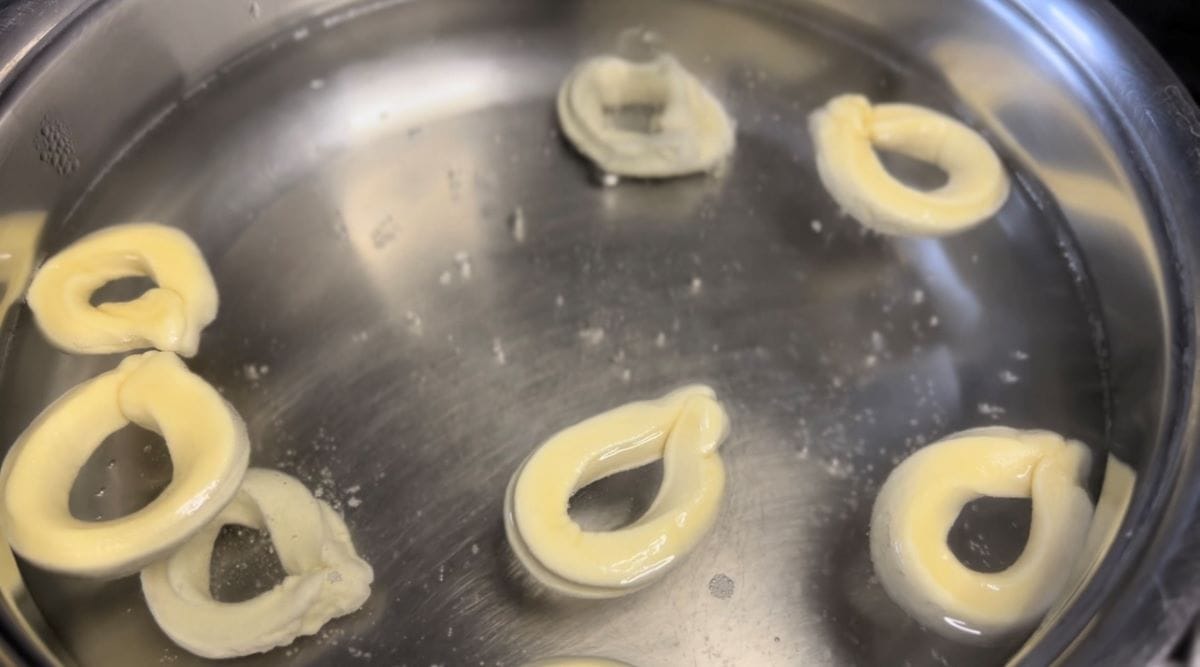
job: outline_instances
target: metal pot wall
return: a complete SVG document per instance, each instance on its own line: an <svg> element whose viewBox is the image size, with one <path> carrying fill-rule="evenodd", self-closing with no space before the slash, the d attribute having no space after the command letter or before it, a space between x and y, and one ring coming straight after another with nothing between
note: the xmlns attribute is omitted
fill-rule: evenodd
<svg viewBox="0 0 1200 667"><path fill-rule="evenodd" d="M1142 664L1176 639L1200 602L1194 531L1198 468L1194 298L1200 234L1200 121L1195 104L1146 43L1107 5L1080 1L758 0L744 2L308 0L15 0L0 10L0 211L45 211L39 257L55 251L93 227L146 218L186 228L206 251L223 295L222 312L191 367L218 386L249 422L256 464L290 470L340 505L378 579L367 609L290 648L245 662L511 664L558 653L598 653L640 664ZM1139 479L1106 556L1034 634L997 647L950 641L923 631L888 600L871 574L865 531L875 490L903 454L954 429L997 422L1062 431L1134 466ZM529 449L559 428L602 409L700 379L714 384L732 409L729 500L710 540L666 583L618 602L565 606L527 595L513 579L498 511L507 477ZM833 94L852 91L951 110L985 132L1015 174L1018 188L995 222L944 241L879 238L839 214L816 180L805 117ZM580 57L610 49L623 28L647 26L724 100L738 121L738 151L717 177L602 188L556 133L551 102L559 80ZM13 660L105 665L191 660L156 631L134 581L71 581L10 560L3 569L3 626ZM36 413L69 386L114 365L116 358L76 358L51 349L19 306L0 328L0 442L10 443ZM141 506L171 479L168 457L147 435L124 431L105 443L71 491L77 516L109 519ZM612 480L585 494L579 510L611 524L636 513L656 485L654 469ZM1020 507L981 507L976 525L1020 520ZM1021 534L993 535L998 552L1020 552ZM244 558L271 559L245 544Z"/></svg>

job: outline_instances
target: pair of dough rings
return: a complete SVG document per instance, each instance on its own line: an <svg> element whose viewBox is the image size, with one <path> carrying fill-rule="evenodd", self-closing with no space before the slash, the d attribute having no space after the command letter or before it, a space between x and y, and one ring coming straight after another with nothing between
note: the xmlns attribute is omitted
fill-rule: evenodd
<svg viewBox="0 0 1200 667"><path fill-rule="evenodd" d="M151 347L190 357L197 353L201 331L215 318L218 306L217 288L203 256L193 241L182 231L158 224L142 223L107 227L86 236L49 259L37 273L29 288L28 301L41 331L53 344L68 352L89 354L122 352ZM90 305L91 296L106 283L129 277L149 277L157 285L131 301Z"/></svg>
<svg viewBox="0 0 1200 667"><path fill-rule="evenodd" d="M557 100L557 111L561 127L575 147L605 172L617 175L647 178L662 178L712 170L734 149L734 124L718 100L671 55L661 54L646 62L636 62L613 56L603 56L590 59L579 65L562 83ZM644 115L645 128L623 127L619 121L621 114L632 109Z"/></svg>
<svg viewBox="0 0 1200 667"><path fill-rule="evenodd" d="M315 634L328 620L358 610L369 596L373 573L371 566L358 557L343 519L324 502L315 498L301 482L283 473L254 467L247 472L239 493L220 514L172 555L146 568L141 574L144 597L157 623L172 640L196 655L209 658L227 658L265 651L288 644L300 636ZM213 599L210 590L210 572L213 547L222 526L233 524L267 531L287 576L278 586L250 600L226 604Z"/></svg>
<svg viewBox="0 0 1200 667"><path fill-rule="evenodd" d="M924 625L949 636L962 637L964 631L985 637L1026 626L1042 617L1071 581L1070 575L1089 530L1093 506L1083 486L1090 466L1090 452L1083 444L1046 431L1021 431L1000 426L963 431L917 451L891 472L876 499L871 524L870 547L875 569L889 596ZM1007 570L984 574L964 566L949 548L946 537L966 502L985 496L1032 498L1032 521L1028 539L1022 554Z"/></svg>
<svg viewBox="0 0 1200 667"><path fill-rule="evenodd" d="M547 587L568 596L586 598L614 597L636 591L662 576L696 546L714 522L723 493L725 474L718 448L729 432L728 418L711 388L694 384L655 400L627 404L589 419L556 434L531 454L511 479L505 501L505 527L512 550L533 577ZM573 521L567 511L572 493L596 480L661 459L664 466L661 488L645 515L627 527L605 532L586 531Z"/></svg>
<svg viewBox="0 0 1200 667"><path fill-rule="evenodd" d="M357 610L369 595L374 572L356 553L343 519L292 477L268 470L247 470L249 447L244 422L210 385L190 371L172 351L156 351L126 358L116 369L77 386L45 410L12 447L0 468L1 521L13 550L44 568L83 576L110 577L140 571L146 600L159 626L181 646L203 657L223 658L265 651L316 631L330 619ZM30 287L30 304L45 335L62 348L77 352L119 352L151 345L189 355L196 353L201 330L215 317L218 293L203 257L185 233L159 225L141 224L106 228L83 238L46 263ZM166 489L146 507L120 519L94 523L73 518L68 507L70 488L81 467L108 435L132 422L162 435L173 460L173 479ZM212 549L221 527L230 523L268 530L288 577L271 591L241 604L215 602L208 588ZM92 293L109 281L133 275L152 277L158 285L133 301L90 306Z"/></svg>
<svg viewBox="0 0 1200 667"><path fill-rule="evenodd" d="M1006 200L1010 187L1003 165L987 141L967 126L950 117L922 107L908 104L872 104L862 95L840 95L812 114L809 124L814 143L819 176L826 189L844 210L863 224L885 234L927 236L951 234L973 226L994 214ZM893 151L938 166L948 174L948 181L936 190L924 191L905 185L888 172L874 149L878 148Z"/></svg>
<svg viewBox="0 0 1200 667"><path fill-rule="evenodd" d="M0 467L0 489L3 495L0 520L11 547L31 562L49 570L94 577L113 577L133 573L176 547L216 516L235 494L247 467L249 451L248 437L242 419L211 385L189 371L175 353L155 351L125 358L117 368L73 388L44 410L12 446ZM171 456L174 476L165 490L145 507L129 515L109 521L91 522L74 519L69 508L69 493L79 470L107 436L132 423L163 436Z"/></svg>

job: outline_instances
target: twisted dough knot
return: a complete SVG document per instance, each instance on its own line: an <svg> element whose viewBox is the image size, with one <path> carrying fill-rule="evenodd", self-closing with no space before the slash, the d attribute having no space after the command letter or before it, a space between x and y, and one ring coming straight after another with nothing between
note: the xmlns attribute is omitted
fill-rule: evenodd
<svg viewBox="0 0 1200 667"><path fill-rule="evenodd" d="M196 655L209 658L227 658L267 651L318 631L328 620L358 610L369 596L374 574L370 565L358 557L343 519L323 501L316 499L298 480L277 471L253 468L248 471L239 493L223 512L171 556L148 567L140 573L144 596L157 623L172 640ZM210 590L210 574L213 546L223 526L234 524L267 531L287 577L271 590L244 602L224 603L213 600Z"/></svg>
<svg viewBox="0 0 1200 667"><path fill-rule="evenodd" d="M1008 197L1010 185L1001 161L983 137L953 118L919 106L904 104L873 105L862 95L840 95L810 115L809 127L814 141L819 178L839 205L862 224L889 235L939 236L958 232L977 224L994 214ZM874 150L878 147L934 164L947 172L948 182L936 189L927 192L907 186L889 173Z"/></svg>
<svg viewBox="0 0 1200 667"><path fill-rule="evenodd" d="M1021 431L1000 426L963 431L920 449L892 471L878 495L873 510L870 540L872 559L881 582L893 600L924 625L945 634L961 637L964 629L986 636L1024 627L1040 619L1064 591L1089 528L1093 506L1084 487L1092 455L1083 444L1046 431ZM970 569L960 562L947 545L947 537L965 503L984 496L1017 498L1028 497L1032 499L1032 519L1027 543L1019 558L1002 572L984 573Z"/></svg>
<svg viewBox="0 0 1200 667"><path fill-rule="evenodd" d="M53 344L66 351L87 354L115 353L152 347L190 357L197 353L201 331L216 318L218 299L215 283L201 252L184 232L158 224L139 223L107 227L84 237L49 259L36 274L28 291L28 301L41 331ZM130 301L90 305L91 296L106 283L129 277L149 277L158 285Z"/></svg>
<svg viewBox="0 0 1200 667"><path fill-rule="evenodd" d="M665 574L696 546L714 522L724 489L724 468L717 449L728 433L728 418L712 389L693 384L656 400L630 403L584 421L553 436L530 455L511 480L505 502L506 531L514 552L533 577L549 588L570 596L589 598L615 597L640 589ZM630 525L610 532L585 531L568 516L568 505L573 492L601 478L650 463L661 457L665 469L660 490L646 514Z"/></svg>
<svg viewBox="0 0 1200 667"><path fill-rule="evenodd" d="M648 62L633 62L614 56L595 57L582 63L562 82L557 101L558 118L565 134L579 151L608 173L642 178L663 178L711 170L732 151L734 144L734 124L718 100L672 56L663 54ZM623 128L616 118L629 109L645 114L646 128Z"/></svg>
<svg viewBox="0 0 1200 667"><path fill-rule="evenodd" d="M248 437L242 419L211 385L189 371L175 353L155 351L127 358L115 369L72 388L39 415L13 445L0 468L0 492L3 498L0 520L13 550L45 569L80 575L103 577L133 573L179 545L210 520L233 498L246 470L249 453ZM70 490L80 469L106 437L132 422L163 437L172 460L173 477L166 489L145 507L129 515L109 521L87 522L72 517L69 507Z"/></svg>

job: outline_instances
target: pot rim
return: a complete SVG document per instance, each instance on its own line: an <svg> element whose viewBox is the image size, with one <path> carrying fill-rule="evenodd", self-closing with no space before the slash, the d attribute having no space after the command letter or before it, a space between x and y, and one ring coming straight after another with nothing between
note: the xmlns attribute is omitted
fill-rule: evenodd
<svg viewBox="0 0 1200 667"><path fill-rule="evenodd" d="M1037 641L1028 642L1009 664L1034 665L1058 663L1072 665L1141 664L1171 649L1200 609L1200 562L1192 555L1200 542L1200 523L1194 519L1200 495L1200 461L1193 444L1200 439L1200 377L1196 362L1197 311L1194 304L1200 281L1195 267L1200 266L1200 190L1194 186L1200 175L1200 110L1178 77L1142 34L1112 4L1070 0L1048 3L1031 0L1005 0L1007 4L1082 73L1127 146L1133 150L1138 170L1132 176L1148 198L1144 203L1167 241L1161 247L1168 286L1170 357L1166 394L1166 436L1141 465L1138 483L1113 545L1064 613L1037 633ZM1088 39L1104 41L1101 45L1083 43ZM1063 29L1068 16L1074 29Z"/></svg>

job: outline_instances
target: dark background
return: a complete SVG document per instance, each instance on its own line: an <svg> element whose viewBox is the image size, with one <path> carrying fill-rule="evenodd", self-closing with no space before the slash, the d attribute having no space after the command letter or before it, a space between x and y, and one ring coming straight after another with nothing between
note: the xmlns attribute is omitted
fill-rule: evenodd
<svg viewBox="0 0 1200 667"><path fill-rule="evenodd" d="M1113 4L1121 10L1167 60L1189 89L1194 99L1200 99L1200 0L1112 0Z"/></svg>

